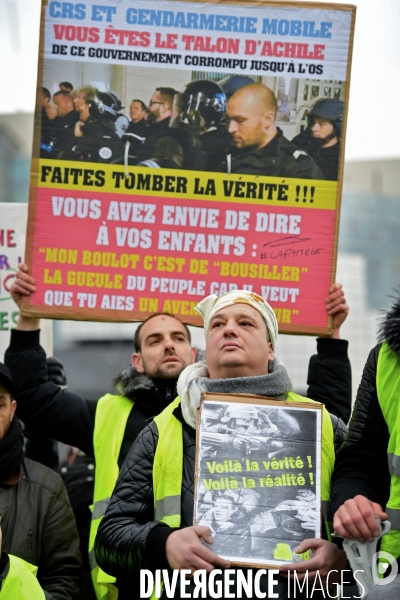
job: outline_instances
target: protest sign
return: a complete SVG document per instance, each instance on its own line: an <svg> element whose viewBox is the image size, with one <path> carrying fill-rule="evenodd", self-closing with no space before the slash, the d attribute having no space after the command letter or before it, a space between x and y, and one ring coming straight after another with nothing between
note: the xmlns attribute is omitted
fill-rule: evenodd
<svg viewBox="0 0 400 600"><path fill-rule="evenodd" d="M335 274L350 67L355 8L343 5L300 3L211 3L162 1L154 8L146 1L121 0L115 6L101 0L82 3L43 2L41 46L29 217L27 259L38 288L24 307L27 314L91 320L142 320L156 311L170 311L189 324L202 325L194 307L206 295L244 288L262 295L274 307L281 332L327 334L331 328L324 304ZM61 85L70 82L74 90L70 96Z"/></svg>
<svg viewBox="0 0 400 600"><path fill-rule="evenodd" d="M213 536L212 551L236 564L252 566L266 565L271 566L308 559L310 554L297 555L295 549L303 539L320 537L321 469L321 430L322 404L283 402L258 396L235 394L220 394L204 393L198 410L195 479L195 499L194 524L210 526Z"/></svg>
<svg viewBox="0 0 400 600"><path fill-rule="evenodd" d="M27 204L0 203L0 319L0 362L4 361L4 353L10 343L10 330L15 328L18 319L19 311L10 294L10 288L13 282L18 268L18 264L22 261L24 254L27 217ZM47 354L52 356L52 323L45 320L42 324L42 342Z"/></svg>

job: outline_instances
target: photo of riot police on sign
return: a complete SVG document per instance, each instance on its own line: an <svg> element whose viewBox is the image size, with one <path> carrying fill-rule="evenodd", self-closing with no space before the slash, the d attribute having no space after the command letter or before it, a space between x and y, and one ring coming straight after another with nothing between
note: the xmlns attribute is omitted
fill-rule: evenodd
<svg viewBox="0 0 400 600"><path fill-rule="evenodd" d="M40 88L37 101L41 109L41 127L40 156L44 158L145 166L151 168L163 168L309 179L338 179L341 131L343 118L345 86L343 82L256 75L230 75L197 71L150 69L138 79L135 67L107 66L107 75L86 78L85 63L62 62L70 77L79 83L70 91L59 86L59 62L49 58L46 62L44 77L46 88Z"/></svg>
<svg viewBox="0 0 400 600"><path fill-rule="evenodd" d="M318 100L313 106L307 116L308 128L293 139L293 143L302 148L311 156L323 173L324 179L331 180L337 180L338 176L341 142L340 144L342 127L344 106L342 101L332 98L324 98Z"/></svg>
<svg viewBox="0 0 400 600"><path fill-rule="evenodd" d="M270 405L258 405L251 402L206 401L202 404L199 443L196 460L196 524L209 526L212 531L214 540L213 551L235 563L276 564L301 560L306 557L296 555L295 549L302 540L319 535L320 521L319 450L321 438L320 433L320 410L288 407L274 400Z"/></svg>

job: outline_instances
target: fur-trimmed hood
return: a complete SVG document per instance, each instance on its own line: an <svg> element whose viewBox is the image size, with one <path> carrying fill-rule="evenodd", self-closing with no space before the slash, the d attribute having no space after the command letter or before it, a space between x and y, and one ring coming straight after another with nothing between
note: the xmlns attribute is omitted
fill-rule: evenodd
<svg viewBox="0 0 400 600"><path fill-rule="evenodd" d="M385 314L380 324L378 332L378 339L380 343L386 341L392 350L400 355L400 292L391 308Z"/></svg>
<svg viewBox="0 0 400 600"><path fill-rule="evenodd" d="M154 381L144 374L139 374L133 366L129 366L121 371L118 376L114 380L114 385L118 393L131 399L134 400L138 390L150 390L154 388Z"/></svg>
<svg viewBox="0 0 400 600"><path fill-rule="evenodd" d="M177 379L154 379L143 374L139 374L133 366L129 366L120 373L114 380L114 385L118 393L128 398L137 404L139 409L147 416L148 413L152 415L157 414L163 410L177 395L176 389Z"/></svg>

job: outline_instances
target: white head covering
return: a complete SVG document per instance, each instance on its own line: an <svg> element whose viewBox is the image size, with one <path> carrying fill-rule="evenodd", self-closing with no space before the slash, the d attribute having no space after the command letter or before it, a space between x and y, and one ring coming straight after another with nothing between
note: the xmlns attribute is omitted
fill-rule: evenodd
<svg viewBox="0 0 400 600"><path fill-rule="evenodd" d="M194 309L202 316L204 323L204 331L206 337L211 318L220 310L228 306L235 304L248 304L255 308L261 315L265 321L272 347L275 348L275 344L278 333L278 324L273 310L267 302L259 294L245 290L234 290L218 297L213 294L203 299Z"/></svg>

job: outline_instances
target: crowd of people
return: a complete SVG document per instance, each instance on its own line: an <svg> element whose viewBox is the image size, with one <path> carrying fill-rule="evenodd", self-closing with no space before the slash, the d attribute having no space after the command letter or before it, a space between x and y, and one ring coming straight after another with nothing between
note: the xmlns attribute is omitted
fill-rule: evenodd
<svg viewBox="0 0 400 600"><path fill-rule="evenodd" d="M123 107L118 97L113 92L102 92L90 85L74 88L69 82L62 82L52 97L47 88L37 88L37 105L41 111L40 157L49 158L179 169L313 179L338 180L340 145L343 115L343 102L336 99L318 99L307 115L308 127L290 142L277 125L278 102L273 91L264 84L256 83L249 77L232 75L217 83L210 80L196 80L188 83L180 93L171 87L156 87L147 105L142 99L134 98L129 106L129 118L122 113Z"/></svg>
<svg viewBox="0 0 400 600"><path fill-rule="evenodd" d="M321 494L324 508L321 515L326 525L320 538L301 536L296 553L310 553L309 560L279 566L279 579L273 590L283 600L290 597L307 598L306 592L293 589L293 569L300 582L318 575L329 586L340 580L342 571L351 569L339 542L331 540L330 519L339 536L369 543L381 532L376 518L390 520L393 528L383 539L381 548L397 560L400 554L399 482L398 409L400 298L383 320L380 342L369 355L346 436L351 409L351 373L346 341L340 338L340 329L349 311L341 284L332 285L325 308L332 317L332 337L317 339L317 354L311 358L308 375L308 399L296 394L283 363L275 354L279 327L273 310L262 297L243 289L203 299L196 308L203 319L206 343L205 362L197 362L188 327L171 314L158 313L150 316L135 332L131 365L116 378L116 391L96 401L88 401L56 381L40 342L40 319L20 315L0 371L0 503L3 535L0 562L0 598L63 600L96 598L106 600L140 598L140 569L178 569L211 571L231 567L228 559L212 551L213 533L225 530L226 536L216 549L225 557L236 538L243 553L251 547L250 529L264 530L298 526L296 531L313 531L310 507L316 498L304 489L294 501L299 515L283 519L285 503L270 511L259 513L249 524L239 518L253 501L251 490L221 491L213 495L213 508L207 507L200 525L193 526L196 413L202 392L257 394L280 401L323 403L322 434ZM93 589L78 592L82 573L78 534L70 504L60 477L50 469L24 457L22 419L31 432L78 447L95 467L94 486L86 568L91 570ZM293 443L299 428L293 419L282 424L272 411L217 410L209 415L209 428L232 438L232 449L242 443L237 429L244 426L273 440L282 426ZM23 262L10 292L19 307L23 296L35 292L35 283ZM399 576L386 586L374 586L367 599L399 598ZM258 578L259 589L269 597L268 571ZM358 589L349 585L347 597L359 597ZM313 593L313 598L327 598L323 590ZM186 593L194 592L193 579L186 585ZM237 567L233 572L233 580L244 576ZM217 575L226 598L223 576ZM257 556L262 559L263 547L256 547ZM179 585L174 598L181 598Z"/></svg>

